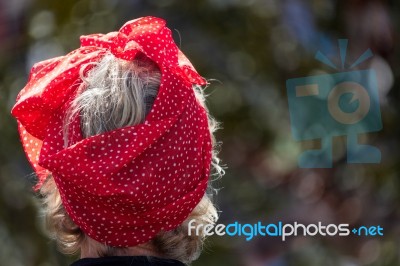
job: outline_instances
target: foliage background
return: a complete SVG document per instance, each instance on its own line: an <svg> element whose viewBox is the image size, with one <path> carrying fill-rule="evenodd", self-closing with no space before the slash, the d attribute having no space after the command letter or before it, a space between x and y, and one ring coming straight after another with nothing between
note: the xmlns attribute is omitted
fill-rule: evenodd
<svg viewBox="0 0 400 266"><path fill-rule="evenodd" d="M27 266L67 265L76 258L58 254L54 244L45 237L41 225L37 199L31 189L34 180L18 139L16 123L9 113L17 94L26 82L29 71L34 62L63 54L79 46L79 35L117 30L127 20L146 15L160 16L166 19L170 28L175 29L174 37L202 75L216 80L208 90L208 105L214 115L224 126L216 135L223 143L220 155L227 168L225 177L214 184L220 189L216 199L221 213L220 223L239 222L246 223L275 221L313 223L348 223L352 225L380 225L384 227L384 237L295 237L283 242L276 238L256 238L248 242L241 238L211 237L201 257L194 265L390 265L400 265L400 222L399 89L400 68L399 63L399 35L400 5L398 1L362 0L335 1L331 0L250 0L246 1L232 0L181 1L175 0L81 0L77 1L27 0L0 0L0 261L0 265ZM298 169L297 156L303 148L317 143L295 143L291 136L285 85L286 79L333 71L313 59L315 52L320 50L332 58L338 58L337 38L349 38L349 61L354 60L369 47L375 56L360 66L377 70L381 109L384 128L380 132L364 135L363 140L378 147L382 152L382 163L374 165L349 165L345 163L345 137L334 138L334 167L330 169Z"/></svg>

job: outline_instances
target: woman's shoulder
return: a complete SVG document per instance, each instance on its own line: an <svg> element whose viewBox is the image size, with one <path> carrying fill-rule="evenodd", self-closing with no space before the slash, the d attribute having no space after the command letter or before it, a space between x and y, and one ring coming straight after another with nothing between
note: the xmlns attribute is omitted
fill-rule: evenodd
<svg viewBox="0 0 400 266"><path fill-rule="evenodd" d="M129 266L164 266L162 265L169 266L186 266L181 262L176 260L160 258L156 257L148 256L113 256L109 257L91 258L86 258L80 259L71 264L70 266Z"/></svg>

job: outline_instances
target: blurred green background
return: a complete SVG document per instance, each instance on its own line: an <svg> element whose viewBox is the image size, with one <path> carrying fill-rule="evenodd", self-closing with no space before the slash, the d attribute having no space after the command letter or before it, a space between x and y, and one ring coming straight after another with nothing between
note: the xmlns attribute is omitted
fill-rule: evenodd
<svg viewBox="0 0 400 266"><path fill-rule="evenodd" d="M384 237L291 237L283 243L279 238L257 237L247 242L241 237L210 237L202 255L193 265L269 265L274 266L297 265L351 266L356 265L400 265L400 133L399 113L400 51L399 33L400 1L358 0L337 1L327 0L302 1L298 0L217 0L195 1L161 0L81 0L77 1L31 0L0 0L0 261L0 265L25 266L66 265L77 258L60 255L53 242L47 239L42 228L38 201L31 189L34 179L19 142L16 123L10 114L16 96L26 83L29 70L35 62L66 53L78 47L80 35L98 32L103 33L117 30L128 20L147 15L159 16L165 18L181 48L204 77L215 80L207 90L209 107L216 118L224 124L216 136L223 143L220 155L227 168L225 177L214 184L219 190L216 200L221 212L220 223L240 222L245 223L277 221L311 223L348 223L352 226L367 225L381 225L384 229ZM299 152L317 143L299 143L292 140L285 85L286 79L324 73L336 72L313 59L318 49L338 63L337 38L349 38L348 58L351 63L369 47L375 56L361 65L360 69L373 68L377 74L383 125L383 131L363 135L363 141L378 147L382 153L382 162L378 164L346 164L345 137L334 138L334 167L330 169L301 169L296 165Z"/></svg>

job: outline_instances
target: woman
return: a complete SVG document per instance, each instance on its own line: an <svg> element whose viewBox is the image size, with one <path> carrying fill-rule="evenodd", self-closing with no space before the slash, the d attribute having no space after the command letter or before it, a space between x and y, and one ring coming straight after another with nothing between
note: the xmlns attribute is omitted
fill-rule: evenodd
<svg viewBox="0 0 400 266"><path fill-rule="evenodd" d="M35 188L43 197L47 227L64 253L72 254L79 251L81 259L71 265L187 265L199 257L204 237L203 233L188 232L188 222L194 219L196 224L214 224L217 218L217 212L206 192L211 166L218 177L224 173L219 165L213 133L217 128L217 124L204 105L204 95L201 87L207 84L176 45L164 20L153 17L144 17L126 23L119 31L106 34L94 34L81 37L81 47L66 55L37 63L32 69L28 83L18 96L11 113L18 119L20 136L28 158L38 176L38 183Z"/></svg>

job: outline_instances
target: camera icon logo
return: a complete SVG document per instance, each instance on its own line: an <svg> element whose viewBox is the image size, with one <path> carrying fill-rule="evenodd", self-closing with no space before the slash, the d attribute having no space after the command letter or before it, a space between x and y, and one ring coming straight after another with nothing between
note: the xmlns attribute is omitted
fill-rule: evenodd
<svg viewBox="0 0 400 266"><path fill-rule="evenodd" d="M300 141L320 139L321 143L320 149L304 151L299 157L298 163L300 168L331 168L333 160L332 151L332 139L336 136L347 136L347 163L379 163L382 155L377 147L358 143L358 135L362 133L376 132L382 130L382 123L379 102L376 74L373 69L346 71L337 73L290 79L286 82L292 133L294 139ZM339 45L342 62L342 70L344 68L347 40L339 40ZM336 69L338 68L326 57L322 53L317 52L316 59ZM350 68L352 68L372 56L372 52L368 49Z"/></svg>

